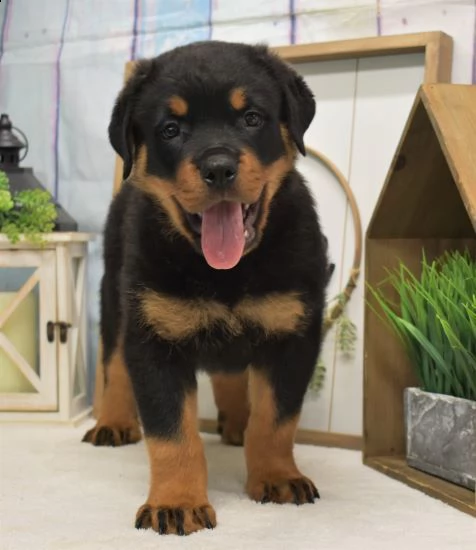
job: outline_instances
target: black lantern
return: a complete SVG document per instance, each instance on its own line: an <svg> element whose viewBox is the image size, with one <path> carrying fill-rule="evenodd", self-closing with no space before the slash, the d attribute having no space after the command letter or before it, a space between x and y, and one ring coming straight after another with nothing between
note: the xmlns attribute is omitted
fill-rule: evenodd
<svg viewBox="0 0 476 550"><path fill-rule="evenodd" d="M28 141L24 133L20 130L13 126L7 114L1 114L0 119L0 169L6 173L9 179L11 191L16 192L29 189L45 189L35 177L31 168L23 168L18 165L27 155L29 146ZM55 205L57 212L57 218L55 224L54 231L78 231L77 222L55 201ZM13 129L21 135L26 142L23 142L13 133ZM24 154L20 157L21 149L25 149Z"/></svg>
<svg viewBox="0 0 476 550"><path fill-rule="evenodd" d="M10 168L18 167L19 163L24 159L28 151L28 141L23 133L19 129L15 128L22 135L26 142L26 145L17 138L12 131L13 126L7 114L1 114L0 119L0 167L4 172ZM25 152L22 158L20 160L20 150L26 148Z"/></svg>

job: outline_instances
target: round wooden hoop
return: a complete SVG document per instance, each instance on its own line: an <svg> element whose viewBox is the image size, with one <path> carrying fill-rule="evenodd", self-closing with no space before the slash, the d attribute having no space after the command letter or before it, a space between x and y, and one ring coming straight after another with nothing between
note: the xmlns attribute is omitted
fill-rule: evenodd
<svg viewBox="0 0 476 550"><path fill-rule="evenodd" d="M309 155L322 163L335 177L338 181L346 196L351 209L354 229L354 255L352 267L346 285L335 301L335 303L329 307L325 315L323 330L325 335L342 314L356 287L361 268L362 246L362 227L360 213L355 197L347 180L339 169L328 157L316 150L310 147L306 147L306 151Z"/></svg>

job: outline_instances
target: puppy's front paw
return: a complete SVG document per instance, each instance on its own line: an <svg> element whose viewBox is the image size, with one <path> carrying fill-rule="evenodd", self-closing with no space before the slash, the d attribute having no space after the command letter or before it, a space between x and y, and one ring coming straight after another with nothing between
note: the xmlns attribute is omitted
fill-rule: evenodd
<svg viewBox="0 0 476 550"><path fill-rule="evenodd" d="M137 443L141 438L141 432L138 425L119 427L121 426L112 426L102 425L98 423L95 427L88 431L81 441L90 443L96 446L113 446L113 447Z"/></svg>
<svg viewBox="0 0 476 550"><path fill-rule="evenodd" d="M176 534L181 536L190 534L197 531L205 529L212 529L217 525L215 511L211 505L207 504L195 507L169 507L153 506L147 503L139 508L136 517L135 527L138 529L152 529L160 534Z"/></svg>
<svg viewBox="0 0 476 550"><path fill-rule="evenodd" d="M320 498L319 493L312 481L304 476L292 478L276 475L271 475L261 479L249 479L247 485L247 491L250 498L258 502L265 503L271 502L283 504L284 503L293 503L297 505L308 503L314 503L315 500Z"/></svg>

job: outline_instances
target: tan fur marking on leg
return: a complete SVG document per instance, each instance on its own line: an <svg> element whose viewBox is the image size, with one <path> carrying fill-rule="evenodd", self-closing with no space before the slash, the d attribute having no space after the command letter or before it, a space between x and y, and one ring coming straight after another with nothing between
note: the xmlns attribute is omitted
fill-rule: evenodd
<svg viewBox="0 0 476 550"><path fill-rule="evenodd" d="M117 446L129 443L135 443L141 439L137 409L132 387L124 361L123 346L119 344L105 367L106 379L99 416L96 426L86 434L84 440L97 445L112 445ZM107 435L104 430L108 430Z"/></svg>
<svg viewBox="0 0 476 550"><path fill-rule="evenodd" d="M297 504L314 501L318 496L318 492L311 480L302 475L295 463L293 452L294 441L298 420L297 416L281 424L277 425L277 410L274 393L269 382L263 374L251 368L250 373L250 386L249 390L251 407L251 413L245 436L245 451L248 473L246 488L250 497L255 501L284 503L293 502Z"/></svg>
<svg viewBox="0 0 476 550"><path fill-rule="evenodd" d="M207 466L202 442L198 431L197 402L196 391L185 398L179 436L177 440L166 440L153 437L146 438L150 464L150 488L147 502L138 510L137 519L140 527L151 527L162 534L177 533L182 529L182 534L188 534L206 527L210 528L216 525L215 513L208 500L207 491ZM181 526L175 522L174 513L180 514ZM163 520L162 531L160 523L160 513Z"/></svg>
<svg viewBox="0 0 476 550"><path fill-rule="evenodd" d="M164 440L152 437L146 438L151 470L151 483L148 500L151 505L165 507L190 507L207 502L207 470L203 446L198 430L197 405L197 395L193 393L185 398L181 423L179 440Z"/></svg>
<svg viewBox="0 0 476 550"><path fill-rule="evenodd" d="M131 383L125 364L122 344L113 353L106 369L106 382L101 413L101 419L107 423L129 423L137 420L137 410Z"/></svg>
<svg viewBox="0 0 476 550"><path fill-rule="evenodd" d="M234 445L242 445L245 431L247 425L249 414L248 389L248 374L246 370L244 373L234 374L229 375L220 373L214 374L211 377L212 386L216 405L220 413L221 438L224 443Z"/></svg>
<svg viewBox="0 0 476 550"><path fill-rule="evenodd" d="M298 421L298 417L292 419L280 426L276 426L277 412L273 390L264 375L254 369L250 369L249 378L249 395L251 406L251 413L246 434L246 454L249 473L250 477L262 477L270 472L274 475L279 472L286 475L293 476L300 475L294 462L293 451L294 439Z"/></svg>

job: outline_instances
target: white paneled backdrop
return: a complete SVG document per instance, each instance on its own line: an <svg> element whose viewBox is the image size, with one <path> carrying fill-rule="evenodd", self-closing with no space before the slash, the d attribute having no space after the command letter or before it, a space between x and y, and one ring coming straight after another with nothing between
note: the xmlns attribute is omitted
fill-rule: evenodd
<svg viewBox="0 0 476 550"><path fill-rule="evenodd" d="M114 154L108 143L106 129L114 98L121 85L126 61L156 55L172 47L196 40L217 39L282 45L435 30L442 30L454 38L453 82L476 83L476 0L47 0L0 0L0 107L30 138L30 151L25 165L33 167L38 177L78 221L82 230L100 232L112 193ZM365 229L418 87L423 77L423 57L418 55L399 56L297 65L297 69L305 76L317 96L317 116L307 136L307 143L332 158L349 180L358 201ZM336 349L332 333L324 348L324 359L328 370L325 386L318 399L307 399L301 423L303 428L360 435L362 430L362 339L363 295L361 281L347 311L358 327L358 346L354 357L346 360ZM329 294L337 293L348 273L353 252L353 231L351 217L339 186L325 169L309 158L299 161L316 197L333 258L337 266ZM97 346L98 322L98 288L102 271L100 238L90 249L89 296L89 380L92 388ZM203 378L200 384L202 417L216 417L209 385Z"/></svg>

